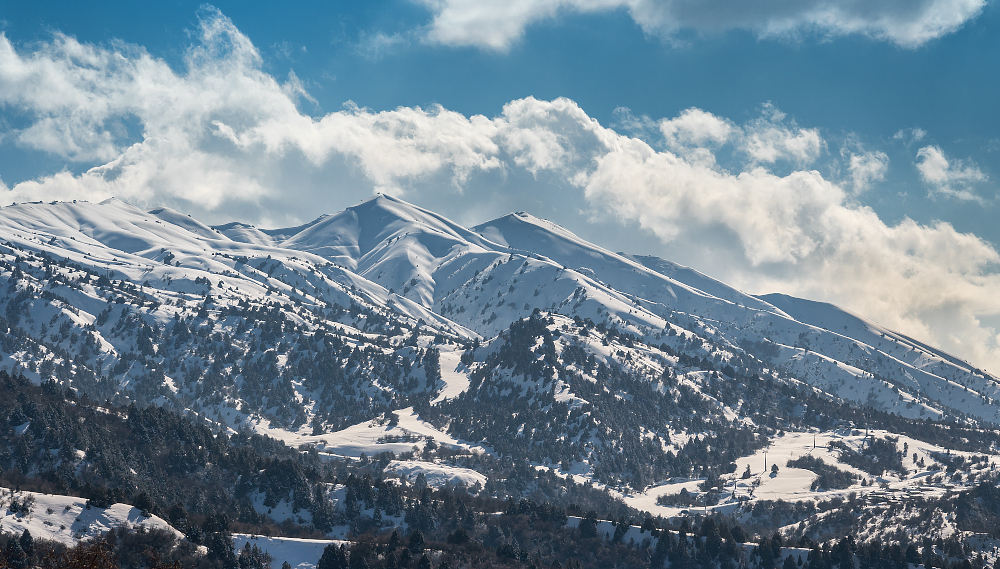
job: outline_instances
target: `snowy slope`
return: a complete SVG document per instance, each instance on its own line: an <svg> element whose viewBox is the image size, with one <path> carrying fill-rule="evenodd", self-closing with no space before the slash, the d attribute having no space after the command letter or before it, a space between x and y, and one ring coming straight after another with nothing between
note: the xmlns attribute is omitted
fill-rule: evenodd
<svg viewBox="0 0 1000 569"><path fill-rule="evenodd" d="M907 351L914 351L923 355L925 360L920 366L928 367L934 364L949 365L983 375L966 362L904 335L879 327L865 321L861 318L831 304L803 299L781 294L769 294L759 297L781 309L798 321L820 328L836 332L857 340L871 346L884 345Z"/></svg>
<svg viewBox="0 0 1000 569"><path fill-rule="evenodd" d="M238 222L231 222L226 224L215 226L214 229L231 240L254 245L271 246L275 246L275 239L270 235L252 225Z"/></svg>
<svg viewBox="0 0 1000 569"><path fill-rule="evenodd" d="M613 253L545 220L518 212L470 229L398 198L380 196L296 227L265 229L237 221L213 227L167 207L144 211L119 200L20 204L0 209L0 367L38 382L55 381L95 400L167 407L233 430L248 427L325 460L373 468L383 476L433 486L464 485L471 494L535 496L572 479L644 511L670 516L712 509L739 517L782 501L799 503L801 512L772 527L822 526L825 506L863 514L877 540L880 509L887 503L919 508L994 479L1000 450L1000 383L966 362L831 305L780 295L751 296L689 268L659 258ZM88 509L79 498L38 495L29 515L15 514L0 503L1 529L69 543L121 524L168 527L126 505ZM329 541L234 535L237 548L251 541L272 554L274 566L312 567ZM273 519L309 522L312 514L285 501L267 508L260 499L252 505ZM32 427L14 414L3 428L17 441ZM832 471L848 478L829 488L815 485ZM325 537L344 537L350 526L342 525Z"/></svg>
<svg viewBox="0 0 1000 569"><path fill-rule="evenodd" d="M272 557L271 569L280 569L285 561L294 569L313 569L322 555L324 549L329 545L350 545L349 541L337 540L309 539L265 536L260 536L245 534L234 534L233 538L235 550L239 552L248 544L255 546Z"/></svg>
<svg viewBox="0 0 1000 569"><path fill-rule="evenodd" d="M466 337L491 336L536 308L615 323L645 336L670 328L684 329L727 350L746 349L747 341L769 344L768 361L838 397L861 402L876 401L895 412L915 416L953 416L959 411L996 422L1000 392L996 380L953 357L830 308L778 295L755 298L686 268L652 257L629 258L590 244L557 225L524 213L511 214L469 230L422 208L385 195L298 227L270 230L234 223L212 228L176 211L160 208L147 213L116 199L103 203L22 204L0 209L0 234L16 247L64 258L117 278L153 287L172 301L192 301L206 289L194 283L200 278L219 285L215 297L220 304L273 297L314 304L359 302L424 322ZM78 296L73 304L95 317L99 303ZM238 263L240 259L271 258L278 266ZM155 316L162 321L173 314L161 308Z"/></svg>
<svg viewBox="0 0 1000 569"><path fill-rule="evenodd" d="M195 281L216 283L214 300L221 305L274 298L315 305L361 303L387 313L412 318L464 337L490 337L537 308L613 323L647 337L671 328L682 329L731 353L747 349L748 341L768 348L753 354L838 397L859 402L875 401L891 411L914 417L969 415L997 422L1000 390L995 379L959 360L897 334L886 331L830 307L777 295L752 297L697 272L657 258L617 255L583 240L559 226L524 213L510 214L471 230L397 198L382 195L337 214L324 216L298 227L264 230L236 222L212 228L176 211L160 208L147 213L116 199L101 203L22 204L0 209L0 235L18 249L33 250L81 264L103 274L151 287L150 296L164 301L193 303L207 290ZM82 311L83 323L94 321L102 301L75 293L66 297ZM162 323L175 313L163 306L151 315ZM242 263L240 259L268 259L273 263Z"/></svg>
<svg viewBox="0 0 1000 569"><path fill-rule="evenodd" d="M80 540L98 536L111 529L119 527L158 529L169 531L180 539L183 535L157 516L146 516L138 509L126 504L114 504L107 508L89 507L86 500L78 497L66 496L23 491L17 492L0 487L0 531L19 536L26 528L34 538L57 542L72 546ZM10 509L12 502L29 503L26 513L22 511L15 512Z"/></svg>
<svg viewBox="0 0 1000 569"><path fill-rule="evenodd" d="M820 312L818 304L781 295L749 296L693 270L653 257L624 257L586 242L563 228L525 213L515 213L476 227L483 235L517 249L527 249L588 275L620 292L647 311L671 322L689 322L698 335L718 334L730 343L745 347L747 342L766 342L778 353L764 358L806 381L841 398L860 402L876 401L881 405L905 416L952 416L965 413L995 422L1000 416L995 400L1000 398L998 381L963 362L894 333L879 329L829 305Z"/></svg>
<svg viewBox="0 0 1000 569"><path fill-rule="evenodd" d="M581 270L616 289L648 301L685 307L710 306L720 300L757 309L773 311L774 307L753 297L732 289L688 269L684 275L701 277L687 282L651 268L623 255L617 254L585 241L569 231L553 223L524 212L517 212L477 226L476 230L513 248L540 254L570 268ZM708 285L718 296L695 285Z"/></svg>
<svg viewBox="0 0 1000 569"><path fill-rule="evenodd" d="M575 469L611 477L602 465L625 446L677 453L698 436L684 417L621 402L663 397L663 409L684 401L675 413L697 414L705 431L735 424L755 428L744 401L726 399L745 387L724 382L775 381L836 401L846 401L913 418L1000 421L998 380L951 356L826 305L778 295L753 297L690 269L651 257L633 257L608 251L552 223L521 212L469 228L396 198L379 196L344 211L292 228L262 229L238 222L212 227L165 207L146 212L121 201L18 204L0 209L0 279L10 284L0 292L0 304L10 336L0 355L0 365L18 369L37 382L53 378L99 398L121 398L174 406L233 427L249 424L294 444L315 444L322 453L352 457L384 450L400 454L422 447L426 436L457 449L490 449L504 438L555 429L551 439L538 435L537 448L511 446L509 451L570 464ZM511 341L511 326L539 310L550 318L551 353L540 336L534 353ZM494 414L489 397L501 397L512 413L549 423L537 408L567 410L576 426L515 424ZM543 362L515 372L522 356ZM641 439L617 438L611 424ZM386 424L394 412L405 425Z"/></svg>

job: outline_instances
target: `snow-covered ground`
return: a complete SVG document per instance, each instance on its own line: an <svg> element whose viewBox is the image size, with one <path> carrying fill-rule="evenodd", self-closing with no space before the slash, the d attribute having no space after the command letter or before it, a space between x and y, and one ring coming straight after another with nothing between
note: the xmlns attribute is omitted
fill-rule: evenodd
<svg viewBox="0 0 1000 569"><path fill-rule="evenodd" d="M307 428L296 431L273 428L262 422L255 425L257 431L279 440L292 447L298 448L304 445L313 445L319 453L344 458L357 458L362 455L371 456L385 452L397 454L422 450L429 439L437 444L477 453L489 452L488 449L458 440L419 418L413 408L409 407L393 412L399 419L397 424L393 425L384 420L374 420L356 424L338 431L315 435Z"/></svg>
<svg viewBox="0 0 1000 569"><path fill-rule="evenodd" d="M471 487L478 485L483 487L487 481L487 477L475 471L470 469L423 461L405 460L407 461L393 460L385 468L386 474L399 476L412 483L421 474L423 474L429 486L438 487L450 484Z"/></svg>
<svg viewBox="0 0 1000 569"><path fill-rule="evenodd" d="M316 565L327 545L349 545L350 542L339 540L305 539L296 538L259 536L246 534L233 534L234 546L238 554L246 544L255 545L272 557L271 569L280 569L286 560L293 569L313 569Z"/></svg>
<svg viewBox="0 0 1000 569"><path fill-rule="evenodd" d="M1000 420L1000 382L966 363L898 333L883 329L831 305L779 295L751 296L685 267L651 257L630 257L610 252L550 222L520 212L468 229L425 209L388 196L379 197L291 229L259 230L238 222L213 228L166 207L147 212L116 199L100 204L77 202L18 204L0 209L0 235L11 247L64 258L102 274L143 284L145 293L163 303L153 316L165 322L177 312L178 303L196 305L205 295L200 282L212 281L214 301L224 306L244 300L281 297L310 305L361 301L466 338L487 338L538 308L615 322L641 335L674 326L679 316L690 319L699 335L717 335L722 342L764 341L779 350L775 361L802 380L845 399L865 403L870 401L905 416L937 417L951 408L992 421ZM87 324L104 306L105 300L70 290L59 290L70 302L68 319ZM453 360L459 354L442 350L444 389L437 394L437 401L462 393L468 382ZM267 269L235 262L235 258L272 259L276 267ZM97 338L105 352L126 348Z"/></svg>
<svg viewBox="0 0 1000 569"><path fill-rule="evenodd" d="M460 359L462 354L462 350L454 349L447 350L443 349L440 352L440 368L442 380L446 383L438 395L431 403L437 403L447 399L454 398L465 392L469 386L469 378Z"/></svg>
<svg viewBox="0 0 1000 569"><path fill-rule="evenodd" d="M22 368L33 381L45 380L39 361L57 364L55 353L72 347L49 333L65 325L68 338L94 338L94 371L104 372L137 347L125 314L122 283L139 289L127 303L137 322L168 324L179 319L240 339L221 309L239 304L272 305L306 339L321 328L353 350L398 350L408 358L418 349L439 349L442 383L416 395L433 404L460 396L471 384L457 343L479 341L488 351L491 337L537 309L555 312L556 328L584 318L636 336L625 345L593 329L576 342L597 362L624 365L655 381L668 367L678 385L706 396L705 381L735 355L758 358L776 380L811 385L830 395L911 417L937 417L958 410L987 421L1000 421L1000 382L965 362L828 305L779 295L754 297L663 259L630 257L605 250L552 223L524 214L512 214L470 229L395 198L382 196L292 229L262 230L238 224L213 228L167 208L147 212L114 199L106 203L23 204L0 208L0 261L12 277L31 273L10 290L52 292L27 309L17 331L37 341L38 349L0 355L0 366ZM399 456L435 445L487 454L490 449L458 439L420 419L410 406L385 415L382 408L335 432L312 434L320 399L303 387L312 376L291 379L301 418L277 418L267 408L249 409L239 392L239 378L232 398L196 411L235 428L249 421L257 430L295 447L311 445L324 455L347 458L390 452L398 456L388 471L407 479L421 473L429 480L483 483L484 475L447 464ZM738 500L817 500L844 493L910 495L943 493L950 482L941 480L935 454L949 450L906 438L905 474L886 476L842 490L812 491L815 473L787 466L788 461L806 454L870 481L875 477L843 463L829 445L837 441L857 449L864 441L858 432L782 433L764 450L737 459L735 473L722 478ZM84 512L52 504L26 522L5 515L3 524L40 523L43 530L66 536L120 522L142 523L127 506ZM659 496L701 492L699 479L667 482L633 494L607 489L639 509L670 516L689 508L656 505ZM414 345L383 337L359 319L328 323L326 313L356 304L420 338ZM665 450L674 450L701 433L674 432L669 424L641 424L642 436L661 436ZM163 397L182 396L198 385L199 369L164 377ZM563 378L554 378L554 400L574 406L590 405ZM591 465L583 458L566 475L587 482ZM680 366L679 355L709 359L710 366ZM287 373L288 353L275 357L275 376ZM285 424L308 425L294 432L271 425L262 415ZM375 378L361 393L393 390ZM721 410L727 420L740 421L736 406ZM94 324L113 312L123 324ZM717 508L734 508L736 503L728 494ZM43 263L41 255L71 263ZM53 277L67 274L77 286ZM214 362L208 357L196 363L207 368ZM773 463L780 468L773 477L767 468Z"/></svg>
<svg viewBox="0 0 1000 569"><path fill-rule="evenodd" d="M879 500L917 496L936 497L968 487L940 480L929 482L930 476L941 475L945 467L933 457L946 454L964 457L987 457L986 462L964 474L990 469L1000 461L1000 456L956 451L909 437L880 430L863 431L852 430L818 432L786 432L772 439L768 447L736 460L736 472L722 477L725 490L720 503L707 507L700 497L693 506L666 506L657 504L657 498L679 494L682 489L693 495L703 497L700 479L676 481L651 487L639 493L621 493L614 490L608 490L618 495L631 507L665 517L681 516L686 511L730 510L739 503L751 504L756 501L817 501L853 493ZM839 460L840 451L832 447L830 443L840 443L856 450L861 449L868 437L897 439L897 446L908 448L902 461L906 474L886 472L878 477ZM806 469L791 467L786 463L808 454L833 467L856 475L859 479L848 488L813 491L811 487L818 475ZM778 465L778 473L771 475L772 465ZM741 478L748 467L751 474L749 478Z"/></svg>
<svg viewBox="0 0 1000 569"><path fill-rule="evenodd" d="M16 492L0 487L0 532L19 536L26 528L35 539L52 541L71 546L82 540L98 536L111 529L124 527L168 530L179 538L183 538L182 534L158 516L145 516L138 509L126 504L117 503L107 508L87 507L83 498L23 491ZM331 543L338 545L350 543L342 540L324 540L253 536L245 534L233 534L237 554L247 542L254 544L272 556L272 569L280 569L285 560L295 569L312 569L321 555L324 547ZM10 510L12 500L19 504L30 503L28 514L15 513Z"/></svg>
<svg viewBox="0 0 1000 569"><path fill-rule="evenodd" d="M87 500L77 497L28 492L14 492L10 489L0 488L0 530L6 533L19 535L26 529L36 538L72 545L79 540L97 536L111 529L124 526L167 530L182 538L180 533L159 517L143 515L141 511L129 505L117 503L107 508L87 507ZM10 508L12 501L20 503L30 502L28 514L12 512Z"/></svg>
<svg viewBox="0 0 1000 569"><path fill-rule="evenodd" d="M397 424L392 425L384 421L372 421L356 424L336 432L314 435L305 429L295 432L258 425L259 431L296 448L306 445L314 446L320 454L341 458L358 458L363 455L371 457L384 452L399 454L422 451L429 440L438 445L476 453L489 453L487 449L458 440L420 419L411 408L404 408L394 413L399 419ZM422 473L430 486L442 486L448 484L458 484L470 487L486 485L487 477L471 469L433 462L417 460L394 460L384 469L387 475L400 477L412 482ZM458 356L450 357L454 352L442 352L442 376L447 377L444 370L453 364L458 365ZM444 391L455 384L450 382ZM469 381L465 377L465 388ZM459 371L453 375L462 375Z"/></svg>

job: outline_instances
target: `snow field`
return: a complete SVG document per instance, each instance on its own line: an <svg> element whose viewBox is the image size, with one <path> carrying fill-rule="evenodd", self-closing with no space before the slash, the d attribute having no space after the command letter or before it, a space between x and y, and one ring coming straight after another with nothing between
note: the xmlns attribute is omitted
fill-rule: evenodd
<svg viewBox="0 0 1000 569"><path fill-rule="evenodd" d="M238 555L246 544L255 545L263 551L272 556L271 569L280 569L286 560L293 569L313 569L320 558L326 546L332 544L337 546L350 544L350 542L341 540L305 539L295 538L258 536L247 534L233 534L234 547Z"/></svg>
<svg viewBox="0 0 1000 569"><path fill-rule="evenodd" d="M80 540L98 536L111 529L124 526L133 528L162 529L173 533L178 537L184 537L165 521L157 516L146 516L138 509L126 504L117 503L107 508L87 507L87 500L77 497L22 491L17 492L0 487L0 531L10 534L20 535L26 528L34 538L57 542L70 546ZM30 512L26 514L11 511L12 500L22 503L26 500L31 503Z"/></svg>

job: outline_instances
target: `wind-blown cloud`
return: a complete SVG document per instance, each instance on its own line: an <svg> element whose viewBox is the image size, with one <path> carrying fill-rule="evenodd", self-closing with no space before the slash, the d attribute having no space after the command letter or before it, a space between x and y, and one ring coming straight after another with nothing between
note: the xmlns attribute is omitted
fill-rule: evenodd
<svg viewBox="0 0 1000 569"><path fill-rule="evenodd" d="M893 134L893 139L896 140L902 141L907 144L911 144L919 142L927 136L927 133L924 129L917 127L902 129Z"/></svg>
<svg viewBox="0 0 1000 569"><path fill-rule="evenodd" d="M930 185L936 193L945 196L965 200L978 201L982 199L973 192L974 185L987 181L988 177L976 164L970 161L950 160L939 146L929 145L919 149L916 156L916 167L923 181Z"/></svg>
<svg viewBox="0 0 1000 569"><path fill-rule="evenodd" d="M912 48L953 32L982 11L986 0L886 0L875 2L864 0L801 0L796 2L715 0L519 0L507 1L457 0L417 0L431 9L432 20L426 31L427 40L435 43L458 46L471 46L500 51L508 49L531 24L556 18L565 13L590 13L623 10L647 33L669 37L686 30L711 33L737 29L752 31L762 37L814 35L825 36L860 35Z"/></svg>
<svg viewBox="0 0 1000 569"><path fill-rule="evenodd" d="M847 158L847 166L850 179L850 186L856 194L868 189L873 183L884 180L888 170L889 160L888 155L882 151L869 151L853 152L845 150L842 155Z"/></svg>
<svg viewBox="0 0 1000 569"><path fill-rule="evenodd" d="M659 241L661 253L755 292L778 291L832 301L997 370L1000 366L997 331L981 319L1000 315L1000 278L995 271L1000 255L991 245L944 222L926 225L907 219L892 225L856 201L856 185L879 178L883 155L841 156L853 180L842 187L815 164L827 146L818 130L800 127L769 104L757 118L741 123L695 108L673 117L638 121L652 125L641 138L602 125L570 99L510 101L497 116L466 115L438 107L375 111L354 105L314 117L300 111L299 104L307 95L293 77L283 82L264 72L257 48L218 11L208 10L179 70L137 47L118 44L99 48L62 35L21 51L0 34L0 105L25 117L24 126L3 142L59 156L86 169L81 173L61 172L0 187L8 201L123 197L144 205L170 205L215 222L238 218L267 224L303 221L321 209L335 210L377 190L394 193L470 222L515 209L539 209L579 231L592 219L640 227ZM946 160L938 148L921 159L929 180L948 180L969 168Z"/></svg>

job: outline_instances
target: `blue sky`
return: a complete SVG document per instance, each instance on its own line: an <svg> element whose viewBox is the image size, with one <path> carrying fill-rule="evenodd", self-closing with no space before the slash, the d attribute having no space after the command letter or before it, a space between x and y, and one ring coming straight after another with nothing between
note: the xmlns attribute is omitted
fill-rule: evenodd
<svg viewBox="0 0 1000 569"><path fill-rule="evenodd" d="M470 224L520 208L552 219L607 247L670 257L755 292L779 291L832 301L996 368L1000 358L997 252L1000 247L997 198L1000 148L999 10L983 0L888 0L877 7L853 0L796 3L669 0L546 0L523 2L441 2L155 3L0 2L0 25L6 50L0 57L0 177L11 201L102 197L114 194L144 205L168 204L216 223L239 217L267 225L290 224L349 205L378 190L394 193Z"/></svg>
<svg viewBox="0 0 1000 569"><path fill-rule="evenodd" d="M818 128L834 139L853 137L885 151L891 159L889 176L865 201L891 221L906 215L922 221L946 218L962 231L974 231L995 244L1000 243L1000 224L993 222L997 209L975 202L932 199L912 165L916 148L892 137L901 130L918 128L927 133L921 143L938 145L950 156L974 162L992 181L998 177L995 164L1000 153L1000 114L993 109L1000 98L1000 75L991 72L1000 58L1000 10L990 4L958 30L910 48L858 34L833 38L807 31L800 37L761 38L749 29L705 33L683 32L678 40L644 32L623 8L587 14L572 12L531 24L507 51L421 42L414 31L432 21L432 11L414 2L366 3L299 2L282 5L248 2L216 4L254 43L264 56L264 68L281 78L293 69L316 102L303 105L301 111L314 115L339 108L347 99L374 110L437 104L465 114L496 114L507 101L529 95L544 99L567 96L604 124L615 125L618 107L653 117L671 116L691 106L739 121L755 116L764 102L770 102L804 126ZM2 29L11 41L25 46L60 32L97 44L120 40L140 45L174 65L180 65L202 2L102 3L96 6L75 2L28 3L3 2ZM0 173L7 184L63 168L78 169L85 166L8 147L0 162ZM995 200L996 184L984 182L975 189L982 199ZM378 48L379 37L392 37L399 42Z"/></svg>

